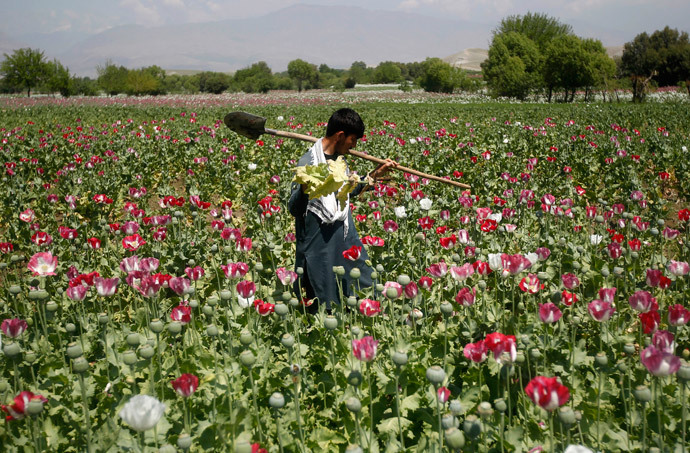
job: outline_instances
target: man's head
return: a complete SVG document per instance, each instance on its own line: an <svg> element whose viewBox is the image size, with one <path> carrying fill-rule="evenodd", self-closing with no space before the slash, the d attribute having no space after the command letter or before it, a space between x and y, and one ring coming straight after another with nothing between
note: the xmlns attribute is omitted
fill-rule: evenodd
<svg viewBox="0 0 690 453"><path fill-rule="evenodd" d="M336 154L344 154L350 149L354 148L357 140L363 137L365 128L362 120L358 113L351 109L347 108L342 108L333 113L328 122L326 133L326 138L336 143Z"/></svg>

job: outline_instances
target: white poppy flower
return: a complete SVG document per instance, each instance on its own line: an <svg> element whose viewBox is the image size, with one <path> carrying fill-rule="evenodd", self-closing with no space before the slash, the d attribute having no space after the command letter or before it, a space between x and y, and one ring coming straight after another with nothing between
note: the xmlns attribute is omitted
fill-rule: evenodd
<svg viewBox="0 0 690 453"><path fill-rule="evenodd" d="M399 206L395 208L394 207L394 212L397 218L405 218L407 217L406 210L404 206Z"/></svg>
<svg viewBox="0 0 690 453"><path fill-rule="evenodd" d="M421 199L419 203L420 203L420 207L424 210L428 210L431 209L432 203L432 201L428 198L424 197L426 198Z"/></svg>
<svg viewBox="0 0 690 453"><path fill-rule="evenodd" d="M166 408L165 404L160 402L157 398L147 395L136 395L128 401L119 413L119 416L133 429L140 432L148 430L154 427L158 423Z"/></svg>

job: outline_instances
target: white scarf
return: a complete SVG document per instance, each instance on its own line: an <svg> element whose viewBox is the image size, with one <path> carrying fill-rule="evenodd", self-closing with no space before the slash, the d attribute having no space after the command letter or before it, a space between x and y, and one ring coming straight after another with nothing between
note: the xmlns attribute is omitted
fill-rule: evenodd
<svg viewBox="0 0 690 453"><path fill-rule="evenodd" d="M314 199L309 199L307 210L313 213L324 223L331 224L337 221L344 221L344 236L347 236L348 230L348 215L350 210L349 195L344 207L340 210L340 204L334 193ZM311 158L311 165L327 164L323 148L321 138L310 148Z"/></svg>

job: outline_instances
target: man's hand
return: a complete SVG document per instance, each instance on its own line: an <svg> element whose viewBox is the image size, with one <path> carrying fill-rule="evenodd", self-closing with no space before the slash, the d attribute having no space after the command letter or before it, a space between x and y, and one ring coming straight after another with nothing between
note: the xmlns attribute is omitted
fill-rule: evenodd
<svg viewBox="0 0 690 453"><path fill-rule="evenodd" d="M398 168L398 163L387 157L385 163L381 164L374 169L369 175L373 180L381 179L389 173L392 168Z"/></svg>

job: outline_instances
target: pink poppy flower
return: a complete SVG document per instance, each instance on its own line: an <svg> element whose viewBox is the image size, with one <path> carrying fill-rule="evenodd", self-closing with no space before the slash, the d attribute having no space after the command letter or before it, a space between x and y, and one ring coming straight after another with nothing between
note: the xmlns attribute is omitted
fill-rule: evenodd
<svg viewBox="0 0 690 453"><path fill-rule="evenodd" d="M227 265L220 265L221 269L224 271L226 278L236 279L244 277L247 273L249 269L247 264L243 262L238 262L236 263L230 263Z"/></svg>
<svg viewBox="0 0 690 453"><path fill-rule="evenodd" d="M487 357L488 353L488 349L486 344L484 340L481 340L475 343L470 343L466 345L463 350L463 354L467 359L477 363L483 362Z"/></svg>
<svg viewBox="0 0 690 453"><path fill-rule="evenodd" d="M122 240L122 244L125 249L129 251L135 251L147 242L138 234L133 235L124 237Z"/></svg>
<svg viewBox="0 0 690 453"><path fill-rule="evenodd" d="M675 326L679 326L687 324L690 320L690 310L686 309L683 305L679 304L672 305L668 309L668 321L670 325Z"/></svg>
<svg viewBox="0 0 690 453"><path fill-rule="evenodd" d="M651 345L640 352L640 361L648 370L653 375L659 377L665 377L674 374L681 366L680 358L670 353L666 353Z"/></svg>
<svg viewBox="0 0 690 453"><path fill-rule="evenodd" d="M178 321L182 324L188 324L191 320L191 307L187 305L180 304L172 309L170 316L171 320Z"/></svg>
<svg viewBox="0 0 690 453"><path fill-rule="evenodd" d="M607 322L616 310L612 303L600 300L594 300L588 304L588 310L593 319L599 322Z"/></svg>
<svg viewBox="0 0 690 453"><path fill-rule="evenodd" d="M253 303L255 310L262 316L268 316L269 314L274 312L275 306L274 304L258 299L256 299Z"/></svg>
<svg viewBox="0 0 690 453"><path fill-rule="evenodd" d="M3 320L1 326L0 324L0 329L5 336L12 338L16 338L20 336L28 327L27 321L17 318L12 319L7 319Z"/></svg>
<svg viewBox="0 0 690 453"><path fill-rule="evenodd" d="M297 279L298 275L294 271L288 270L283 267L281 267L276 270L276 275L283 285L292 285Z"/></svg>
<svg viewBox="0 0 690 453"><path fill-rule="evenodd" d="M375 358L379 341L375 340L370 336L366 336L360 339L353 339L352 342L353 354L358 360L366 362L371 362Z"/></svg>
<svg viewBox="0 0 690 453"><path fill-rule="evenodd" d="M23 391L14 398L13 404L9 405L1 405L0 409L8 414L7 421L23 419L26 415L26 410L30 401L39 401L45 404L48 400L44 397L29 391Z"/></svg>
<svg viewBox="0 0 690 453"><path fill-rule="evenodd" d="M40 252L33 255L29 261L27 266L34 276L42 276L56 275L54 271L57 267L58 259L49 252Z"/></svg>
<svg viewBox="0 0 690 453"><path fill-rule="evenodd" d="M372 317L377 315L381 311L380 306L380 302L375 300L367 299L362 299L359 306L359 311L364 315L368 317Z"/></svg>
<svg viewBox="0 0 690 453"><path fill-rule="evenodd" d="M455 300L459 305L463 306L468 307L474 304L475 300L476 292L475 288L471 289L466 287L462 287L456 296Z"/></svg>
<svg viewBox="0 0 690 453"><path fill-rule="evenodd" d="M120 279L116 277L107 279L109 278L96 277L94 280L94 285L96 288L97 294L102 297L107 297L112 296L116 293L118 284Z"/></svg>
<svg viewBox="0 0 690 453"><path fill-rule="evenodd" d="M554 303L548 302L549 303L540 304L539 313L540 320L544 323L551 324L557 322L561 318L562 314L560 310Z"/></svg>

